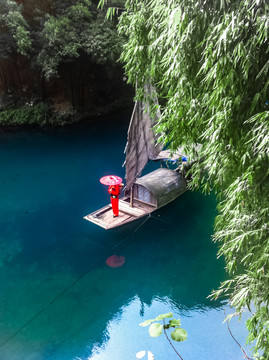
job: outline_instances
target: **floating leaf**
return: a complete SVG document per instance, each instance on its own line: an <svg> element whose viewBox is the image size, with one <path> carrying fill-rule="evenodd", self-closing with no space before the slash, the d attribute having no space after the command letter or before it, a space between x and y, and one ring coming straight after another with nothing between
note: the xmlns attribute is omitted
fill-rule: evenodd
<svg viewBox="0 0 269 360"><path fill-rule="evenodd" d="M154 319L151 319L147 320L139 324L139 326L145 327L151 324L156 320Z"/></svg>
<svg viewBox="0 0 269 360"><path fill-rule="evenodd" d="M157 321L162 320L166 318L169 318L173 316L174 315L170 312L171 313L161 314L157 317L156 318L155 320Z"/></svg>
<svg viewBox="0 0 269 360"><path fill-rule="evenodd" d="M187 339L187 334L186 330L185 330L181 328L178 328L176 329L171 333L171 337L174 341L178 341L179 342L183 341Z"/></svg>
<svg viewBox="0 0 269 360"><path fill-rule="evenodd" d="M149 333L151 337L157 337L161 335L163 327L164 326L158 323L154 323L150 325L149 329Z"/></svg>
<svg viewBox="0 0 269 360"><path fill-rule="evenodd" d="M170 326L180 326L180 323L181 325L179 318L178 320L174 319L173 319L169 321Z"/></svg>

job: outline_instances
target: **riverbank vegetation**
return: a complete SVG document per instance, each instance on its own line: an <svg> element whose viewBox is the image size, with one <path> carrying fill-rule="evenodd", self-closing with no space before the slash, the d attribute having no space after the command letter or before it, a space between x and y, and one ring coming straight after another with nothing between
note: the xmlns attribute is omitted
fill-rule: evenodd
<svg viewBox="0 0 269 360"><path fill-rule="evenodd" d="M1 1L0 24L0 110L15 109L26 106L30 103L46 103L56 115L58 119L78 118L93 114L105 113L118 108L122 106L132 98L132 87L127 85L123 75L122 67L117 61L121 53L122 37L117 34L116 21L107 21L102 10L97 8L97 2L88 0L73 1L43 0L3 0ZM0 119L8 119L5 113L1 115ZM120 0L113 3L117 5L123 4ZM0 126L7 123L1 121ZM37 119L32 121L39 123Z"/></svg>
<svg viewBox="0 0 269 360"><path fill-rule="evenodd" d="M46 126L52 126L57 124L60 125L62 120L57 118L56 114L52 112L52 111L44 102L40 102L36 105L28 104L20 108L11 110L7 110L0 112L0 124L5 127L22 126L32 126L32 125L45 127Z"/></svg>
<svg viewBox="0 0 269 360"><path fill-rule="evenodd" d="M213 1L187 0L126 0L125 10L120 17L118 30L121 35L127 34L128 39L124 45L121 57L130 82L137 87L138 97L142 97L144 83L151 82L156 86L158 95L162 102L161 110L162 114L157 129L162 135L162 139L174 149L183 145L190 156L190 161L194 159L192 188L202 188L204 192L217 191L220 200L219 213L216 220L214 239L220 245L219 256L224 256L230 278L214 293L214 297L227 296L237 315L248 309L252 312L247 324L249 332L248 341L253 344L253 357L261 359L269 359L269 265L268 261L269 247L269 212L268 208L269 192L269 92L269 53L268 42L269 20L269 4L264 0L219 0ZM192 144L201 144L198 154ZM106 5L104 0L99 4Z"/></svg>

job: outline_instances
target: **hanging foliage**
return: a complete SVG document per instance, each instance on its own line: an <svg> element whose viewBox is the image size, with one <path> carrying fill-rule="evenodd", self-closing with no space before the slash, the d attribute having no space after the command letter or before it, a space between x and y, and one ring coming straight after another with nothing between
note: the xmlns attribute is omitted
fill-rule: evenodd
<svg viewBox="0 0 269 360"><path fill-rule="evenodd" d="M269 20L269 6L267 0L127 0L119 22L119 32L128 36L120 59L124 62L129 82L137 86L139 98L143 92L143 85L150 80L157 87L159 97L162 101L162 114L157 129L172 149L184 145L191 159L197 160L192 168L192 188L201 188L207 193L214 189L220 198L219 215L216 220L214 239L220 243L219 255L225 257L230 279L222 284L214 296L227 295L239 315L247 307L253 313L247 323L249 334L248 341L254 344L253 356L262 359L269 359L269 262L269 211L268 207L269 193L269 54L268 40ZM198 154L193 144L201 144Z"/></svg>
<svg viewBox="0 0 269 360"><path fill-rule="evenodd" d="M0 58L7 58L9 54L13 53L17 49L18 53L23 55L27 55L31 47L31 41L29 27L22 14L22 6L19 6L15 1L11 0L1 0L0 7Z"/></svg>

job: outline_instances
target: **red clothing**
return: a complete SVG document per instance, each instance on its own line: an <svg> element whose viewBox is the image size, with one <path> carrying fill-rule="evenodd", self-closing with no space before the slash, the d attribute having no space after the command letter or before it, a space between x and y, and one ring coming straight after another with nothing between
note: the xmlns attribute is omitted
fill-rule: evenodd
<svg viewBox="0 0 269 360"><path fill-rule="evenodd" d="M108 192L112 195L120 195L120 191L121 189L120 185L110 185L108 189Z"/></svg>
<svg viewBox="0 0 269 360"><path fill-rule="evenodd" d="M119 214L119 197L122 185L121 184L119 185L110 185L108 189L108 191L111 197L111 202L113 213L113 215L117 217Z"/></svg>

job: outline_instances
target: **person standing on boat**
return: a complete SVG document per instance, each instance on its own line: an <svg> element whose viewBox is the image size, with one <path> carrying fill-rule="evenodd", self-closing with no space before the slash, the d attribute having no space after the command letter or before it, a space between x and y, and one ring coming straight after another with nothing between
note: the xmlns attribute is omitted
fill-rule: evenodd
<svg viewBox="0 0 269 360"><path fill-rule="evenodd" d="M108 189L108 193L110 194L111 198L111 202L113 213L113 217L118 217L119 213L119 197L121 190L121 189L123 186L122 182L121 184L115 185L110 185Z"/></svg>

